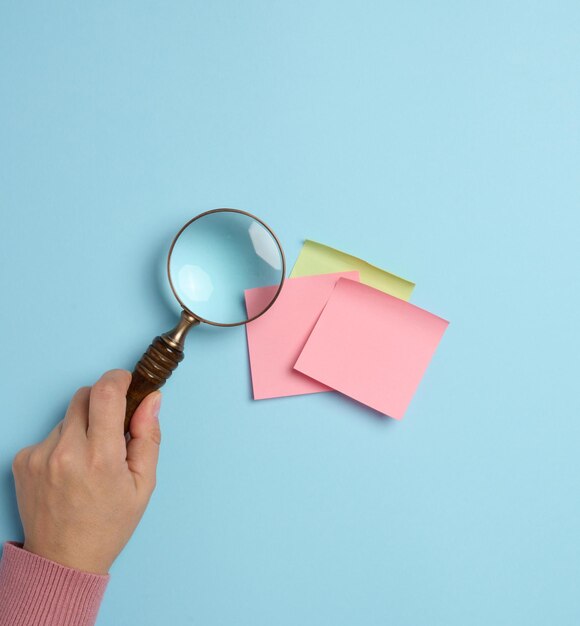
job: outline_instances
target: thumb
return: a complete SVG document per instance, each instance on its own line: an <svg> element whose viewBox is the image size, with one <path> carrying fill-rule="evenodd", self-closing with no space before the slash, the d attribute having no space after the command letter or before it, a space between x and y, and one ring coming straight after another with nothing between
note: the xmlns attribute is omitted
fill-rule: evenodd
<svg viewBox="0 0 580 626"><path fill-rule="evenodd" d="M144 398L136 410L130 422L130 432L131 438L127 445L127 462L131 472L151 485L155 485L155 477L161 438L158 416L162 395L160 391L154 391Z"/></svg>

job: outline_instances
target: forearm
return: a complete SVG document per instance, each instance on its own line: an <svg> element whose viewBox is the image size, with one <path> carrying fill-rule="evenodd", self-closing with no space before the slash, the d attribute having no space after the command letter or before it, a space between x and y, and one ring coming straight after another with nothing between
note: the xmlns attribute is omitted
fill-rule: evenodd
<svg viewBox="0 0 580 626"><path fill-rule="evenodd" d="M22 549L21 544L6 541L0 563L0 626L94 626L100 604L109 579L109 575L94 574L67 567Z"/></svg>

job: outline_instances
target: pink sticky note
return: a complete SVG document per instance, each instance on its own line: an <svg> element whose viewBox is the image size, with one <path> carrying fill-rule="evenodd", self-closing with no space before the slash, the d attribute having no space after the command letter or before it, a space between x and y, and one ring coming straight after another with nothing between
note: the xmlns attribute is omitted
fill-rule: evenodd
<svg viewBox="0 0 580 626"><path fill-rule="evenodd" d="M346 395L396 419L402 418L448 324L445 320L407 302L361 283L346 279L339 279L327 303L295 364L295 369Z"/></svg>
<svg viewBox="0 0 580 626"><path fill-rule="evenodd" d="M328 391L328 387L294 370L293 367L324 306L338 279L343 276L358 281L358 272L352 271L287 279L279 296L271 308L265 314L246 325L254 399L262 399ZM249 317L259 313L272 298L278 286L269 286L245 290L246 306Z"/></svg>

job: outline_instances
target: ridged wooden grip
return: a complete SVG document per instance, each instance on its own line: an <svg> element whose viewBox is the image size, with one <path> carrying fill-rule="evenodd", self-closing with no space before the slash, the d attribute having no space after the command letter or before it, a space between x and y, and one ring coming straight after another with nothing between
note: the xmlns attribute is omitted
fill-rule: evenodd
<svg viewBox="0 0 580 626"><path fill-rule="evenodd" d="M125 420L125 434L129 431L130 420L142 400L150 393L162 387L184 357L183 350L168 343L163 336L157 336L150 345L137 364L132 374L132 380L127 393L127 402Z"/></svg>

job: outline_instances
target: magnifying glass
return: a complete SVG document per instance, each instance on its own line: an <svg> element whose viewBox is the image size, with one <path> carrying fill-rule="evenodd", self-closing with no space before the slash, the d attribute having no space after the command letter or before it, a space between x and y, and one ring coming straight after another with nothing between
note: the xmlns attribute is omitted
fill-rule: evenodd
<svg viewBox="0 0 580 626"><path fill-rule="evenodd" d="M245 324L265 313L273 304L281 291L285 276L285 258L280 242L272 230L261 220L249 213L235 209L223 208L205 212L188 221L179 231L171 243L167 260L167 273L172 292L182 308L180 320L174 328L154 339L135 367L127 394L127 402L124 431L128 433L131 417L142 400L150 393L163 385L184 357L184 341L189 330L202 322L216 326L229 327ZM278 285L272 297L255 316L248 317L245 306L244 291L251 288Z"/></svg>

